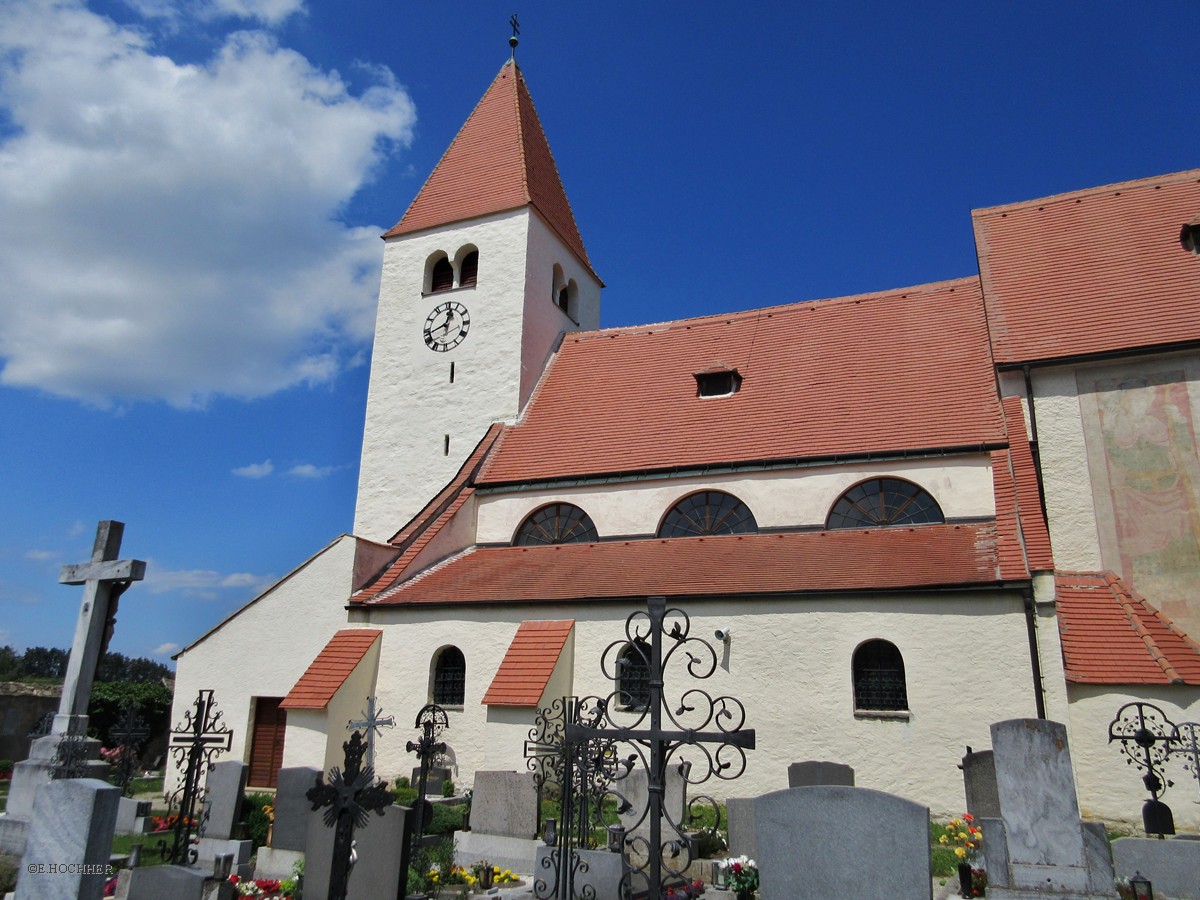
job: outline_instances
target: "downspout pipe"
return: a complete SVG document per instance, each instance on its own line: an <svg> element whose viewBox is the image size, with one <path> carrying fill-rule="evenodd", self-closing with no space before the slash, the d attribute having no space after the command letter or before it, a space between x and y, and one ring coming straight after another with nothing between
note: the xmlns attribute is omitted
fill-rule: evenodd
<svg viewBox="0 0 1200 900"><path fill-rule="evenodd" d="M1034 465L1042 515L1044 520L1048 521L1037 425L1036 409L1030 365L1025 363L1022 367L1027 403L1030 428L1030 447Z"/></svg>
<svg viewBox="0 0 1200 900"><path fill-rule="evenodd" d="M1036 713L1037 719L1046 719L1045 695L1037 634L1036 611L1032 586L1022 588L1023 600L1029 647Z"/></svg>

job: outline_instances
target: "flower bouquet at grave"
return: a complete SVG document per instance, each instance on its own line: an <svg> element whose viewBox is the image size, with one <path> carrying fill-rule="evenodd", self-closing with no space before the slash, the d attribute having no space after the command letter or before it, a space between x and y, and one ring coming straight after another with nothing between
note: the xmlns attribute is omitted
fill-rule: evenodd
<svg viewBox="0 0 1200 900"><path fill-rule="evenodd" d="M722 864L725 874L726 883L730 890L734 892L739 900L749 900L754 897L759 885L759 871L754 861L744 855L726 859Z"/></svg>
<svg viewBox="0 0 1200 900"><path fill-rule="evenodd" d="M986 872L981 864L981 851L983 843L983 832L974 822L974 816L965 813L961 818L952 819L945 827L945 832L939 837L939 843L946 845L954 844L954 853L959 865L960 888L963 897L974 897L983 896L986 890L987 879Z"/></svg>
<svg viewBox="0 0 1200 900"><path fill-rule="evenodd" d="M695 880L687 884L669 888L663 896L665 900L689 900L702 896L705 892L705 886L703 881L699 880Z"/></svg>

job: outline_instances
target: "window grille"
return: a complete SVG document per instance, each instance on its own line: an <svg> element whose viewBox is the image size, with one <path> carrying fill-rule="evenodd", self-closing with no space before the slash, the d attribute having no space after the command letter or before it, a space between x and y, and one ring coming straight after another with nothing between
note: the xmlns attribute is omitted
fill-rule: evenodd
<svg viewBox="0 0 1200 900"><path fill-rule="evenodd" d="M622 709L632 711L643 711L648 707L650 698L650 646L643 641L634 641L627 645L618 660L618 673L617 684L619 695L618 703Z"/></svg>
<svg viewBox="0 0 1200 900"><path fill-rule="evenodd" d="M861 645L855 652L853 660L853 670L855 705L856 710L889 711L903 711L908 709L905 674L902 656L894 644L884 640L871 640Z"/></svg>
<svg viewBox="0 0 1200 900"><path fill-rule="evenodd" d="M438 657L435 667L433 702L445 706L463 706L465 696L465 659L461 651L456 647L450 646L442 650Z"/></svg>
<svg viewBox="0 0 1200 900"><path fill-rule="evenodd" d="M876 478L859 483L844 493L833 506L826 523L826 529L862 528L944 523L945 517L935 499L919 486L904 480L893 478Z"/></svg>
<svg viewBox="0 0 1200 900"><path fill-rule="evenodd" d="M719 491L702 491L683 498L666 514L658 532L658 537L680 537L728 534L757 533L758 527L755 518L747 506L731 494Z"/></svg>
<svg viewBox="0 0 1200 900"><path fill-rule="evenodd" d="M520 546L560 544L579 542L594 542L599 539L596 528L587 513L577 506L565 503L558 503L545 506L537 510L524 521L518 530L513 544Z"/></svg>

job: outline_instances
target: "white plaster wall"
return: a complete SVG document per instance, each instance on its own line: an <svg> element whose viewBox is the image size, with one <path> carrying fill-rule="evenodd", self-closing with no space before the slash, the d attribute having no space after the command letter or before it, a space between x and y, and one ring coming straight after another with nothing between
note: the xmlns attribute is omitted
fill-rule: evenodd
<svg viewBox="0 0 1200 900"><path fill-rule="evenodd" d="M1069 741L1083 816L1131 828L1142 833L1141 811L1144 801L1150 797L1141 780L1143 772L1127 764L1116 743L1109 744L1107 736L1109 725L1124 704L1140 700L1158 705L1176 724L1200 721L1200 686L1108 685L1071 684L1068 688L1070 702ZM1199 832L1200 826L1200 783L1181 768L1177 758L1168 764L1167 774L1175 783L1162 798L1172 809L1177 832Z"/></svg>
<svg viewBox="0 0 1200 900"><path fill-rule="evenodd" d="M519 210L471 220L448 227L393 239L385 247L365 426L354 532L384 541L402 527L454 474L493 421L515 417L519 409L522 327L530 212ZM426 260L440 249L453 259L464 244L474 244L480 253L477 285L422 296ZM470 330L462 343L448 352L434 352L424 344L423 330L428 314L447 300L461 303L470 311ZM450 434L450 452L444 453L445 435ZM455 363L454 383L450 383L450 364Z"/></svg>
<svg viewBox="0 0 1200 900"><path fill-rule="evenodd" d="M749 506L760 528L821 526L837 497L855 483L870 477L891 476L909 480L931 492L948 518L995 516L995 507L991 463L986 454L943 459L913 460L905 462L869 463L720 475L707 475L513 492L479 493L477 543L510 543L518 527L532 511L549 502L571 502L588 512L601 536L654 534L667 510L686 494L705 489L719 489L733 494Z"/></svg>
<svg viewBox="0 0 1200 900"><path fill-rule="evenodd" d="M531 216L528 234L520 403L523 408L539 379L550 356L563 332L598 329L600 325L600 301L601 285L536 213ZM575 280L578 290L577 322L573 320L558 307L553 291L554 267L557 263L562 268L564 281Z"/></svg>
<svg viewBox="0 0 1200 900"><path fill-rule="evenodd" d="M737 781L709 783L705 789L718 796L751 796L787 785L786 765L803 759L830 759L854 765L859 785L890 791L930 805L937 816L961 812L965 801L958 764L967 746L987 747L991 721L1036 715L1021 594L1005 593L949 593L884 600L873 598L711 601L689 604L696 633L710 640L716 627L732 625L734 634L715 677L700 685L714 694L730 693L745 702L749 726L757 729L758 749L749 754L747 773ZM537 618L575 618L572 690L578 695L612 690L600 674L599 659L605 646L624 635L624 619L633 608L622 603L401 610L372 609L368 624L386 631L377 691L382 704L404 724L428 700L429 666L433 653L450 637L467 657L467 686L465 707L449 711L451 728L446 736L456 756L456 783L471 785L475 769L524 769L523 742L533 711L524 719L511 713L490 715L480 702L520 621ZM852 652L861 642L878 636L895 642L905 657L911 717L906 720L861 719L854 716L851 673ZM401 773L412 767L403 750L405 735L399 729L385 740L380 756L381 774ZM684 685L673 672L668 683L677 696Z"/></svg>
<svg viewBox="0 0 1200 900"><path fill-rule="evenodd" d="M344 770L345 764L344 743L349 740L351 733L347 726L350 721L361 719L366 710L368 697L375 694L377 672L383 638L381 637L368 651L331 699L324 710L327 733L323 756L325 772L335 765ZM380 706L377 701L377 707L385 716L392 713L386 706Z"/></svg>
<svg viewBox="0 0 1200 900"><path fill-rule="evenodd" d="M253 697L285 697L332 635L346 624L345 603L350 594L356 542L352 536L343 535L177 656L176 679L171 721L173 728L182 721L200 689L211 689L225 724L233 730L233 747L223 758L249 761ZM176 775L172 765L168 764L169 791ZM293 756L285 738L285 761Z"/></svg>

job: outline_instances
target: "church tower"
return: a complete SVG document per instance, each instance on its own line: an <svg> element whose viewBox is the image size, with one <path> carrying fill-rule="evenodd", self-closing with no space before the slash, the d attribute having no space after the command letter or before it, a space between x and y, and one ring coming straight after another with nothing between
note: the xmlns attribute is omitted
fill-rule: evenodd
<svg viewBox="0 0 1200 900"><path fill-rule="evenodd" d="M493 422L518 417L564 332L599 328L600 281L589 261L548 144L520 69L510 60L501 69L398 224L387 232L365 423L354 533L383 542L391 537L451 479Z"/></svg>

